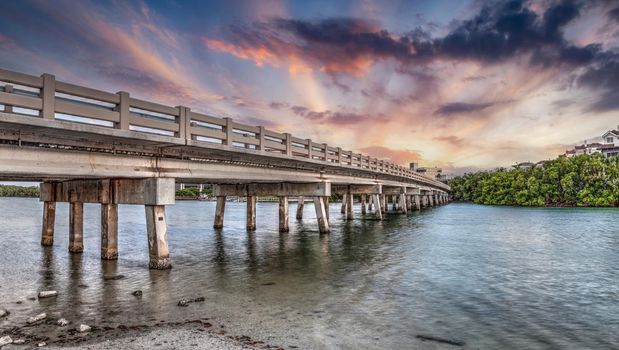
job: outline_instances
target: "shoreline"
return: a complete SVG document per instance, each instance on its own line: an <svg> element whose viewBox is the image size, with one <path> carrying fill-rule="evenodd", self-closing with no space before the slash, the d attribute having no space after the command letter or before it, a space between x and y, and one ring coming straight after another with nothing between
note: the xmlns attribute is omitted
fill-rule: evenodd
<svg viewBox="0 0 619 350"><path fill-rule="evenodd" d="M119 325L115 327L91 325L89 331L83 332L79 331L80 324L72 323L64 327L56 325L57 320L50 318L37 323L20 327L15 327L2 331L2 336L10 336L13 342L4 346L0 345L1 349L23 349L35 347L43 347L51 349L82 349L86 347L90 349L150 349L154 348L163 349L171 349L186 348L224 350L249 349L285 349L281 346L268 344L263 341L244 335L236 335L228 334L223 324L213 324L209 318L196 319L179 322L160 322L148 325Z"/></svg>

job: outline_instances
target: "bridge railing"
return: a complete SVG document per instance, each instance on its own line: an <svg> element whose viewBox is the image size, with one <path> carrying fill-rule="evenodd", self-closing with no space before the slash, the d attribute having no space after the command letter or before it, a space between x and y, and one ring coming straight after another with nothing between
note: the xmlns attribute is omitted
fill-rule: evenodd
<svg viewBox="0 0 619 350"><path fill-rule="evenodd" d="M189 107L181 106L172 107L131 97L128 92L112 93L59 81L51 74L44 74L39 77L0 69L0 111L26 116L88 124L137 132L149 133L196 141L197 145L218 144L232 148L239 147L280 154L295 158L306 158L313 161L320 161L334 165L365 169L374 172L402 176L437 187L448 188L445 184L422 176L410 169L396 164L311 140L295 137L288 133L280 133L261 126L250 126L239 123L230 118L219 118L193 111Z"/></svg>

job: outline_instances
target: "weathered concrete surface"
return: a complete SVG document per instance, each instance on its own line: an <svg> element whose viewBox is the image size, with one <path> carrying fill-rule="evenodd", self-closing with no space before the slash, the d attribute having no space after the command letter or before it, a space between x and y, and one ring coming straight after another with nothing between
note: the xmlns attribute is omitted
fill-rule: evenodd
<svg viewBox="0 0 619 350"><path fill-rule="evenodd" d="M67 202L98 203L133 204L158 205L170 205L175 203L175 180L172 178L146 178L144 179L115 179L93 180L77 180L50 182L45 182L40 185L40 201Z"/></svg>
<svg viewBox="0 0 619 350"><path fill-rule="evenodd" d="M246 220L247 222L246 227L248 231L255 231L256 229L256 206L257 198L254 194L253 196L247 196L247 215Z"/></svg>
<svg viewBox="0 0 619 350"><path fill-rule="evenodd" d="M118 257L118 204L101 204L101 258L105 260L116 260Z"/></svg>
<svg viewBox="0 0 619 350"><path fill-rule="evenodd" d="M215 216L214 223L213 227L216 229L220 229L223 228L225 211L226 197L227 196L217 196L216 203L216 211Z"/></svg>
<svg viewBox="0 0 619 350"><path fill-rule="evenodd" d="M331 196L331 184L327 182L301 183L281 182L283 183L262 183L240 184L223 184L215 185L212 193L216 196L237 196L241 197L248 196L306 196L310 197L317 196Z"/></svg>
<svg viewBox="0 0 619 350"><path fill-rule="evenodd" d="M149 267L153 269L168 269L172 266L169 254L167 228L165 217L165 207L158 205L145 205L146 219L146 223L148 236L149 254Z"/></svg>
<svg viewBox="0 0 619 350"><path fill-rule="evenodd" d="M69 207L70 209L69 218L70 222L69 227L69 251L72 253L79 253L83 252L84 247L83 242L83 202L71 202Z"/></svg>
<svg viewBox="0 0 619 350"><path fill-rule="evenodd" d="M296 218L297 220L301 220L303 219L304 203L304 196L299 196L298 198L297 205Z"/></svg>
<svg viewBox="0 0 619 350"><path fill-rule="evenodd" d="M327 208L326 201L326 197L315 197L314 200L315 209L320 233L323 234L329 233L329 224L326 212Z"/></svg>
<svg viewBox="0 0 619 350"><path fill-rule="evenodd" d="M43 207L42 232L41 245L46 246L51 246L53 245L55 218L56 203L49 201L45 201Z"/></svg>
<svg viewBox="0 0 619 350"><path fill-rule="evenodd" d="M349 193L346 198L347 203L346 204L346 219L349 220L353 220L353 203L354 197L352 193Z"/></svg>
<svg viewBox="0 0 619 350"><path fill-rule="evenodd" d="M289 232L289 208L288 197L286 196L282 196L280 197L279 198L279 232L286 233L284 232Z"/></svg>

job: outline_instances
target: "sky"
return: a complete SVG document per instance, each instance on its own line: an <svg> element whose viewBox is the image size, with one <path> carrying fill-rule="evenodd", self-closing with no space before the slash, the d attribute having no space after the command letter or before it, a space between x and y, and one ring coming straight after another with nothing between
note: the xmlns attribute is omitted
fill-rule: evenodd
<svg viewBox="0 0 619 350"><path fill-rule="evenodd" d="M0 68L38 75L51 72L59 80L109 91L129 91L133 96L173 106L184 105L193 110L307 138L406 165L414 160L424 166L439 166L454 174L556 157L572 145L597 136L619 124L619 1L451 1L384 1L380 0L324 1L54 1L0 0Z"/></svg>

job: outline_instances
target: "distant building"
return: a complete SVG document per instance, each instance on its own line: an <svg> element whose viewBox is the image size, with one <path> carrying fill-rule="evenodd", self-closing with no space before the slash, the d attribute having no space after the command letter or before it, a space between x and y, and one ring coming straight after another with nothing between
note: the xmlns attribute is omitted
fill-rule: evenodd
<svg viewBox="0 0 619 350"><path fill-rule="evenodd" d="M619 125L617 129L609 130L600 137L596 138L596 142L589 143L586 141L582 144L574 146L574 148L566 151L564 155L568 157L584 154L602 153L605 157L613 156L619 154Z"/></svg>

